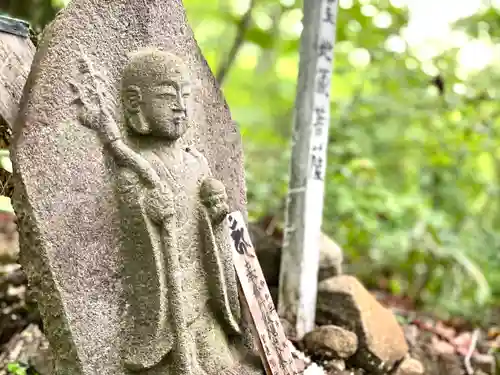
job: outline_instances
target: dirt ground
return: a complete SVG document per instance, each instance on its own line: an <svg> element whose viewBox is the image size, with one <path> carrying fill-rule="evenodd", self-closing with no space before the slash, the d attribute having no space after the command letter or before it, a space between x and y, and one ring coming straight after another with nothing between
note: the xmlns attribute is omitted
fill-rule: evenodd
<svg viewBox="0 0 500 375"><path fill-rule="evenodd" d="M412 357L421 361L427 375L463 375L499 374L496 363L497 353L500 346L500 329L495 327L485 328L478 328L460 319L452 319L448 321L441 321L421 312L413 311L406 302L381 291L371 291L384 306L391 308L403 326ZM17 235L13 216L8 214L0 214L0 374L7 374L6 365L14 360L29 361L33 353L24 354L22 350L36 351L44 348L38 341L36 345L18 345L23 332L32 331L37 327L43 332L42 324L35 302L31 299L28 291L26 278L21 268L12 258L12 249L17 243ZM334 371L326 371L332 374L363 374L359 371L349 372L347 368L344 372ZM324 365L325 359L314 355L310 356L320 365Z"/></svg>

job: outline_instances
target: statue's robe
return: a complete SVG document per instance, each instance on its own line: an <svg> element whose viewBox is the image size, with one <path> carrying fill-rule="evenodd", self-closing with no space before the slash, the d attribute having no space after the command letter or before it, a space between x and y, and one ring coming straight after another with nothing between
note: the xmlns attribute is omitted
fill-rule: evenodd
<svg viewBox="0 0 500 375"><path fill-rule="evenodd" d="M160 177L170 188L174 197L174 208L173 235L176 239L180 265L180 270L169 270L164 251L172 251L167 243L162 243L161 230L148 216L144 203L147 188L133 171L124 167L119 171L116 186L123 229L122 247L124 284L128 302L124 312L123 343L123 359L131 368L147 369L169 360L167 356L174 346L175 337L171 319L171 308L180 308L193 341L193 352L196 357L213 363L199 363L201 367L222 372L236 363L227 336L239 333L240 309L236 279L231 252L224 228L225 223L213 226L200 200L199 192L202 181L211 174L206 159L194 149L186 148L182 150L182 162L172 164L161 153L149 150L141 152L141 156L149 161ZM172 301L168 288L167 276L172 271L180 272L182 283L181 301Z"/></svg>

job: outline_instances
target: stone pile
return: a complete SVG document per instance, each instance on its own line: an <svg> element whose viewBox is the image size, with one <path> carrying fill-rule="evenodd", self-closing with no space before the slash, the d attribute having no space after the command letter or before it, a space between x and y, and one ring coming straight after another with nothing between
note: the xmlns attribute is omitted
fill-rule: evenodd
<svg viewBox="0 0 500 375"><path fill-rule="evenodd" d="M403 375L424 375L424 368L420 362L410 357L408 353L408 347L403 330L392 312L381 305L364 287L354 276L341 275L328 278L320 283L319 288L317 310L317 321L319 325L316 329L306 334L299 344L300 348L316 362L322 365L327 373L338 374L350 374L354 368L361 374L382 375L390 374Z"/></svg>

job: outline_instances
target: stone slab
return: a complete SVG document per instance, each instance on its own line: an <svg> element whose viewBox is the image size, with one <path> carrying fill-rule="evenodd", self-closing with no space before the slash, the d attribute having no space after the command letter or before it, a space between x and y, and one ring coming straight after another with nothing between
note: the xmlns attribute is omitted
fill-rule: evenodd
<svg viewBox="0 0 500 375"><path fill-rule="evenodd" d="M121 366L116 342L124 306L119 257L120 220L113 194L113 164L105 153L96 130L80 125L74 103L75 96L70 84L80 71L79 60L84 55L102 76L109 106L117 106L120 75L127 60L127 54L145 47L156 47L170 51L182 57L191 70L193 86L191 107L192 129L185 139L205 155L216 178L223 182L228 192L230 208L245 212L245 192L240 135L233 125L227 105L188 25L182 2L177 0L73 0L44 31L33 64L14 129L12 149L15 189L13 200L20 227L20 259L38 301L48 339L54 352L56 375L79 374L121 375L127 373Z"/></svg>

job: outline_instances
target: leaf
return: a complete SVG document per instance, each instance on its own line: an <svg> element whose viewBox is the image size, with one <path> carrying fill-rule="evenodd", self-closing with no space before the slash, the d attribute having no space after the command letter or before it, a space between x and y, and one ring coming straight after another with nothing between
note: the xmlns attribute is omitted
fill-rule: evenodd
<svg viewBox="0 0 500 375"><path fill-rule="evenodd" d="M9 197L5 196L0 196L0 212L5 212L14 213L14 210L12 206L11 200Z"/></svg>
<svg viewBox="0 0 500 375"><path fill-rule="evenodd" d="M8 149L0 149L0 166L4 169L10 173L12 173L12 163L10 159L10 153Z"/></svg>
<svg viewBox="0 0 500 375"><path fill-rule="evenodd" d="M4 169L10 173L14 172L13 171L12 163L10 158L7 156L1 156L0 159L0 166Z"/></svg>
<svg viewBox="0 0 500 375"><path fill-rule="evenodd" d="M22 365L22 364L15 362L13 363L9 363L7 367L7 369L10 374L17 375L26 375L26 371L25 366Z"/></svg>

